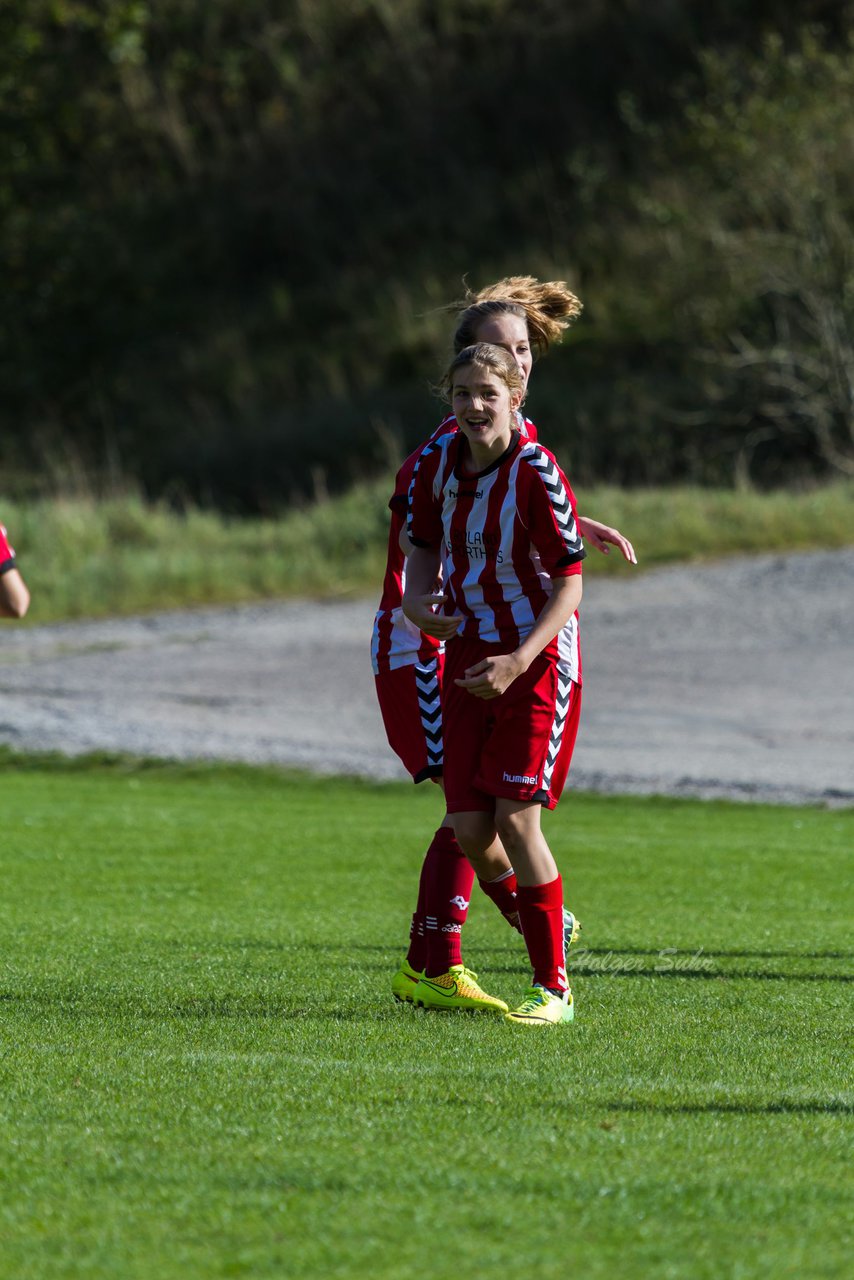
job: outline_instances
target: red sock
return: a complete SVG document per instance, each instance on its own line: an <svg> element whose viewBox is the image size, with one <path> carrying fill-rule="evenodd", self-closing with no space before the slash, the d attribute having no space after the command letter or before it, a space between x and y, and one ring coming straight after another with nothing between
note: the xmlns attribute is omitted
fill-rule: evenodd
<svg viewBox="0 0 854 1280"><path fill-rule="evenodd" d="M561 876L550 883L532 886L517 886L517 900L522 929L534 973L532 981L552 990L566 991L568 985L564 963L563 944L563 897Z"/></svg>
<svg viewBox="0 0 854 1280"><path fill-rule="evenodd" d="M429 847L425 855L420 876L418 897L415 911L411 918L409 949L407 953L406 960L413 969L419 972L423 971L427 957L425 906L428 896L428 885L433 875L433 866L435 858L435 839Z"/></svg>
<svg viewBox="0 0 854 1280"><path fill-rule="evenodd" d="M478 880L479 886L484 893L493 901L509 924L521 933L517 897L517 882L515 873L512 869L495 879L490 881Z"/></svg>
<svg viewBox="0 0 854 1280"><path fill-rule="evenodd" d="M451 828L444 827L437 830L430 851L435 850L434 873L427 887L427 901L425 907L427 949L426 974L432 977L444 973L453 965L462 963L461 948L461 931L466 918L474 879L474 871L456 840Z"/></svg>
<svg viewBox="0 0 854 1280"><path fill-rule="evenodd" d="M418 972L423 971L426 958L427 947L423 921L417 910L412 916L410 926L409 946L406 956L406 961L412 969Z"/></svg>

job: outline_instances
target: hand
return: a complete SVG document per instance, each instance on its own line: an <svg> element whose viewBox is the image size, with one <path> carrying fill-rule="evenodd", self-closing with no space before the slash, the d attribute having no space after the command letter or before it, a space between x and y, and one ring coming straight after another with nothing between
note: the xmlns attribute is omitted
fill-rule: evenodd
<svg viewBox="0 0 854 1280"><path fill-rule="evenodd" d="M428 593L427 595L412 597L404 596L402 608L407 618L423 632L439 640L447 640L456 633L463 620L461 615L449 616L432 611L448 598L442 593Z"/></svg>
<svg viewBox="0 0 854 1280"><path fill-rule="evenodd" d="M473 695L482 699L498 698L524 670L524 666L513 654L488 657L466 670L464 678L455 679L455 685L468 690Z"/></svg>
<svg viewBox="0 0 854 1280"><path fill-rule="evenodd" d="M610 544L616 546L628 563L637 564L637 558L632 545L619 531L589 518L579 516L578 522L580 531L584 539L605 555L610 554Z"/></svg>

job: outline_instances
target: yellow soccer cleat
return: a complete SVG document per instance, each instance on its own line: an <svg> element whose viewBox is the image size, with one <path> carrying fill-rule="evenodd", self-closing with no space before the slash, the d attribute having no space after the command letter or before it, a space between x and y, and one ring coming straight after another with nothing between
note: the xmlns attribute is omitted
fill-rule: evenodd
<svg viewBox="0 0 854 1280"><path fill-rule="evenodd" d="M452 966L445 974L434 977L421 976L413 995L413 1003L426 1009L461 1010L479 1010L505 1014L509 1011L505 1002L484 992L477 983L477 975L460 964Z"/></svg>
<svg viewBox="0 0 854 1280"><path fill-rule="evenodd" d="M574 1020L574 1003L571 991L567 991L563 998L538 985L533 985L528 991L520 1007L507 1013L506 1020L514 1024L540 1026L570 1023Z"/></svg>
<svg viewBox="0 0 854 1280"><path fill-rule="evenodd" d="M423 971L417 971L404 959L399 969L392 980L391 989L394 998L400 1002L412 1002L415 988L419 980L423 975Z"/></svg>

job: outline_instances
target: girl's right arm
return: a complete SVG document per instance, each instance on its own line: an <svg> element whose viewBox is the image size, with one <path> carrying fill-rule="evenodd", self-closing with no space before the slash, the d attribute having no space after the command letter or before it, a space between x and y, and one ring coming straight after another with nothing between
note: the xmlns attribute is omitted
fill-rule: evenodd
<svg viewBox="0 0 854 1280"><path fill-rule="evenodd" d="M422 631L440 640L446 640L455 634L462 620L461 615L449 616L433 612L433 607L443 604L446 596L434 589L441 570L441 561L439 548L412 546L407 559L406 582L402 604L403 611L407 618Z"/></svg>

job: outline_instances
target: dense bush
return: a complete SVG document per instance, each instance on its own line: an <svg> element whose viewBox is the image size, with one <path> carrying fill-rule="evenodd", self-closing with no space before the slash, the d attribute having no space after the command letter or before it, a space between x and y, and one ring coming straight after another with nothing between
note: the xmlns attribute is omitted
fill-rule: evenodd
<svg viewBox="0 0 854 1280"><path fill-rule="evenodd" d="M534 0L523 7L510 0L182 0L167 6L121 0L19 0L0 9L0 246L9 271L0 316L3 463L8 477L111 469L137 475L151 494L186 494L230 506L271 510L293 495L370 474L416 442L437 416L427 386L444 354L449 319L438 307L459 294L464 274L475 284L515 270L569 278L587 303L585 317L561 352L539 371L530 406L584 477L627 482L785 478L795 472L851 469L850 274L846 245L852 224L850 91L854 58L844 36L851 5L822 0L740 5L734 0Z"/></svg>

